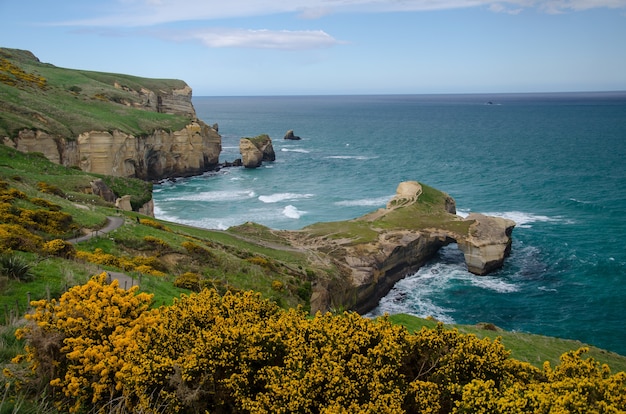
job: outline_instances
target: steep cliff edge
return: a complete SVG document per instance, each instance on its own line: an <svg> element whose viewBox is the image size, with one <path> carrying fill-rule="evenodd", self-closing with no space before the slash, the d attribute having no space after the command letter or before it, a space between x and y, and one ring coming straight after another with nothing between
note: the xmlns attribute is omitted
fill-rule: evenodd
<svg viewBox="0 0 626 414"><path fill-rule="evenodd" d="M441 247L456 242L465 255L469 271L478 275L483 275L501 267L510 250L512 229L516 224L509 220L481 215L472 215L465 219L455 215L455 202L450 196L422 184L413 181L401 183L398 187L396 196L384 208L354 220L328 223L318 223L295 232L281 232L282 236L290 240L291 244L309 252L309 257L323 267L335 269L335 277L318 278L314 285L310 304L313 311L341 307L365 313L374 308L380 299L388 293L395 283L407 275L416 271L435 255Z"/></svg>
<svg viewBox="0 0 626 414"><path fill-rule="evenodd" d="M167 177L195 175L216 168L221 150L221 137L215 129L197 119L191 100L192 90L185 82L178 80L138 78L133 76L59 68L39 61L31 52L21 50L0 48L0 88L3 98L0 104L0 136L5 144L24 152L41 152L51 161L67 166L78 167L87 172L155 180Z"/></svg>

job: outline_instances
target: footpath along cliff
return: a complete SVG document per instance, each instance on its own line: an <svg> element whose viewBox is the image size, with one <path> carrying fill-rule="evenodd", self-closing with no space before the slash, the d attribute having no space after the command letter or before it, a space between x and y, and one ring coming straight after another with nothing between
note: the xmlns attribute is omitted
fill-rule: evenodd
<svg viewBox="0 0 626 414"><path fill-rule="evenodd" d="M25 152L39 152L53 162L92 173L155 180L172 177L197 175L215 168L221 151L221 138L217 130L198 119L191 101L192 90L184 81L176 80L139 78L127 75L65 69L42 63L29 51L0 48L0 91L3 97L0 103L0 137L4 144Z"/></svg>

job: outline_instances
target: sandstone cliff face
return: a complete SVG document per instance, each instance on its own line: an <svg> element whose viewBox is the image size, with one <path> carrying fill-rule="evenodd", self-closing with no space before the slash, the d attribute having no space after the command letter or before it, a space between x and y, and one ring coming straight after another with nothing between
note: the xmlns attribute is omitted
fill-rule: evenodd
<svg viewBox="0 0 626 414"><path fill-rule="evenodd" d="M129 106L151 110L155 112L174 114L181 115L191 118L195 118L196 114L191 101L192 94L192 90L187 84L181 88L164 91L160 90L156 92L143 87L137 90L133 89L118 82L114 82L114 87L129 93L137 99L129 100L125 100L119 103Z"/></svg>
<svg viewBox="0 0 626 414"><path fill-rule="evenodd" d="M136 136L118 131L91 131L79 135L76 140L55 137L40 131L22 130L14 140L5 140L5 144L24 152L41 152L51 161L68 166L79 166L83 171L116 176L133 177L149 180L156 180L168 177L196 175L212 169L217 165L221 148L221 138L215 130L201 121L190 122L183 130L173 132L157 130L146 136Z"/></svg>

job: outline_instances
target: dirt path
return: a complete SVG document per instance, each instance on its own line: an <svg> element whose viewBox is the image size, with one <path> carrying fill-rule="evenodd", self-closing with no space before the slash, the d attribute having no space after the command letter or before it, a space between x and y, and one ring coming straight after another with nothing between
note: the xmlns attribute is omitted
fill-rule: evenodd
<svg viewBox="0 0 626 414"><path fill-rule="evenodd" d="M66 240L73 244L80 242L87 241L94 237L105 234L114 230L120 227L124 224L124 218L120 217L109 216L107 219L107 224L102 228L94 231L86 235L71 239Z"/></svg>
<svg viewBox="0 0 626 414"><path fill-rule="evenodd" d="M107 216L107 224L102 228L94 231L86 235L67 240L69 242L73 244L86 241L98 236L106 234L121 227L124 223L124 217ZM128 289L133 286L139 284L136 280L124 273L109 271L106 272L112 280L118 280L119 286L124 289Z"/></svg>

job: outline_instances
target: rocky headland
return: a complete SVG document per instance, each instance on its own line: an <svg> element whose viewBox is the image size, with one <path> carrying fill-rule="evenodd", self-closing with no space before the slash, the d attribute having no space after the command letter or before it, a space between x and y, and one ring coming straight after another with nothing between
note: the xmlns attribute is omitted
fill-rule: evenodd
<svg viewBox="0 0 626 414"><path fill-rule="evenodd" d="M382 297L388 293L395 283L407 275L416 271L435 255L441 247L455 242L464 254L468 270L476 275L484 275L501 267L511 248L511 236L515 223L510 220L478 214L473 214L465 218L456 215L455 202L449 195L414 181L400 183L395 197L382 209L350 221L314 224L299 231L279 232L291 245L308 252L310 259L322 267L334 268L335 277L319 278L314 283L311 304L312 311L341 307L365 313L373 309Z"/></svg>

